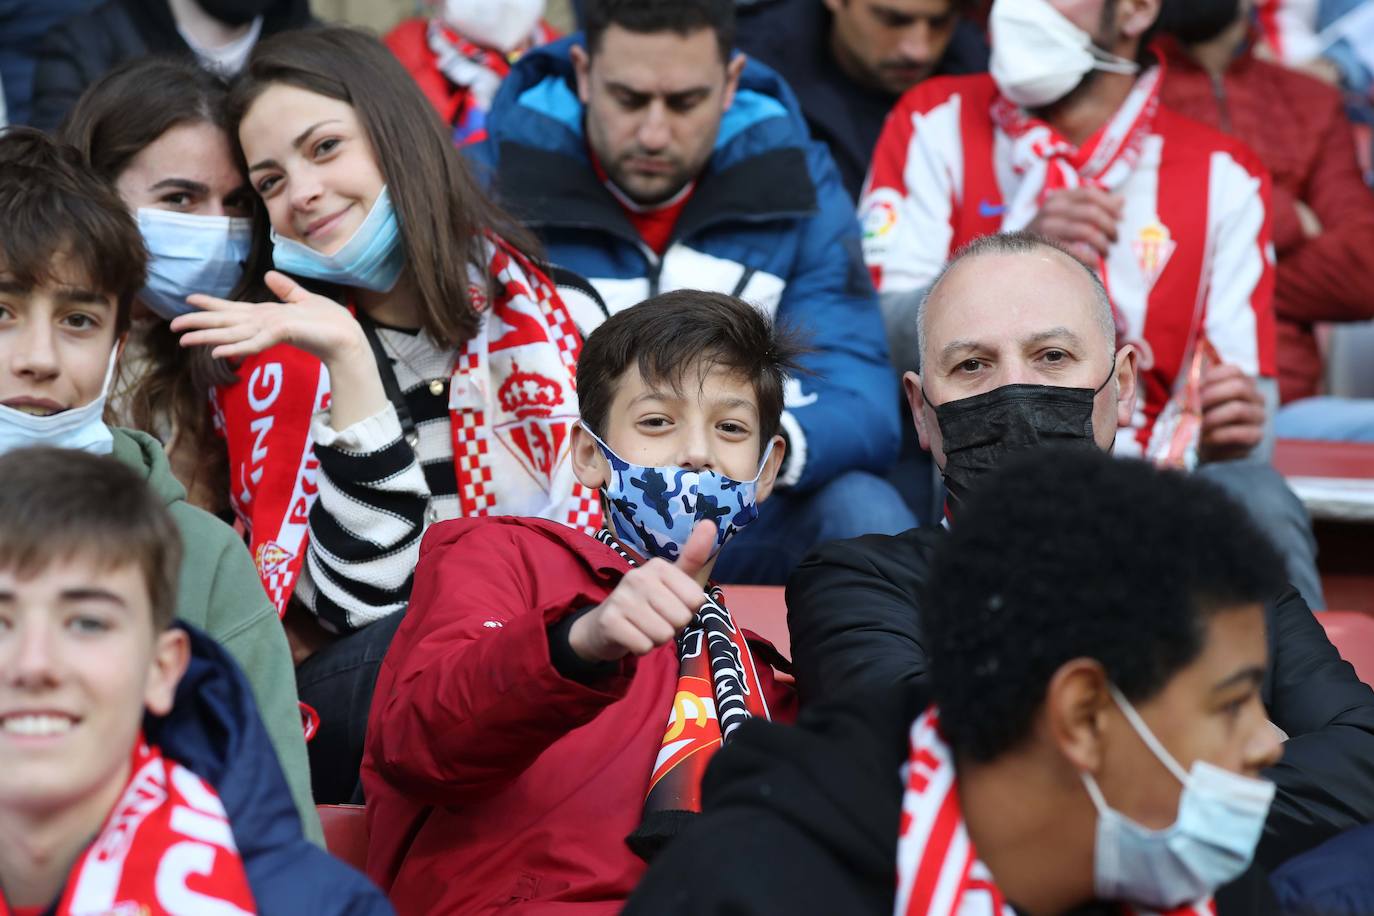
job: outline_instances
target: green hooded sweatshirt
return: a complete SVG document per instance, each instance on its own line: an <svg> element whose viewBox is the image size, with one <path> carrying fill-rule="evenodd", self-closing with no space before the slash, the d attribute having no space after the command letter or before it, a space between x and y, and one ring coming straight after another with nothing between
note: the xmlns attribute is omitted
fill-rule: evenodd
<svg viewBox="0 0 1374 916"><path fill-rule="evenodd" d="M247 548L229 525L185 501L186 490L173 475L161 444L153 437L142 432L112 426L114 457L141 474L170 511L181 533L184 551L178 592L177 617L207 632L235 658L247 676L308 837L323 846L323 833L313 800L291 655L284 631L262 585Z"/></svg>

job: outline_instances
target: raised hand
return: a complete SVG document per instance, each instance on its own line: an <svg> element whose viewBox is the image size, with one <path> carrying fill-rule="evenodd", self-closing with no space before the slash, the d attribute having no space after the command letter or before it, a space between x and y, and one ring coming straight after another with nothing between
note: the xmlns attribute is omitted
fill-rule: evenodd
<svg viewBox="0 0 1374 916"><path fill-rule="evenodd" d="M642 656L671 641L690 623L704 601L703 587L697 578L708 562L716 537L716 525L703 520L696 525L675 564L657 557L630 571L600 605L577 620L569 631L569 645L579 657L587 661L614 661L631 654Z"/></svg>
<svg viewBox="0 0 1374 916"><path fill-rule="evenodd" d="M360 325L346 309L330 299L310 292L286 275L271 270L264 277L269 289L280 298L280 302L253 303L232 301L201 294L189 296L187 302L201 310L180 316L172 321L171 330L182 335L181 346L211 346L213 357L229 359L249 357L281 343L291 344L314 355L332 367L369 349Z"/></svg>

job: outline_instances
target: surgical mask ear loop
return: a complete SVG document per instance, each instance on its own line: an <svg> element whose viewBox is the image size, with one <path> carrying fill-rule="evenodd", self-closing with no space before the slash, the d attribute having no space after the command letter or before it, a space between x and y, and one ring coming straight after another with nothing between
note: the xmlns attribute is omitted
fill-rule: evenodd
<svg viewBox="0 0 1374 916"><path fill-rule="evenodd" d="M1140 738L1157 758L1176 778L1184 786L1189 785L1189 775L1179 764L1176 759L1159 741L1132 705L1114 684L1109 684L1108 688L1117 706Z"/></svg>

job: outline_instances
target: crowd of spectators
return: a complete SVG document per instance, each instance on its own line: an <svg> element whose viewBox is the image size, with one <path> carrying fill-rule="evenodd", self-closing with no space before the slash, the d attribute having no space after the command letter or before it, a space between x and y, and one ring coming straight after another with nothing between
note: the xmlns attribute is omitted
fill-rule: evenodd
<svg viewBox="0 0 1374 916"><path fill-rule="evenodd" d="M1374 853L1374 694L1329 642L1312 520L1272 461L1276 437L1374 443L1374 400L1329 395L1323 353L1332 332L1374 318L1373 0L583 0L566 35L543 0L426 0L382 37L317 18L305 0L0 0L0 913L678 913L1369 913L1374 879L1355 863ZM786 587L787 653L735 621L732 586ZM317 804L366 808L366 876L326 853Z"/></svg>

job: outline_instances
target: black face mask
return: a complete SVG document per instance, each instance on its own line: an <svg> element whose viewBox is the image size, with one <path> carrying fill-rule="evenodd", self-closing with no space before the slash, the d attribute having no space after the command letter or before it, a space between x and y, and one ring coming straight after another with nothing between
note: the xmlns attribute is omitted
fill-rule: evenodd
<svg viewBox="0 0 1374 916"><path fill-rule="evenodd" d="M265 12L274 5L275 0L195 0L207 14L226 25L237 26L246 24Z"/></svg>
<svg viewBox="0 0 1374 916"><path fill-rule="evenodd" d="M1111 372L1097 390L1028 384L1007 385L985 393L935 406L928 400L922 388L922 396L935 411L947 462L941 470L952 502L957 502L968 495L978 478L995 469L1011 454L1046 445L1080 445L1096 449L1093 427L1093 407L1096 395L1111 381L1116 369L1114 362Z"/></svg>
<svg viewBox="0 0 1374 916"><path fill-rule="evenodd" d="M1161 13L1159 21L1159 30L1172 35L1185 44L1195 44L1208 41L1218 36L1236 21L1240 12L1240 0L1167 0Z"/></svg>

